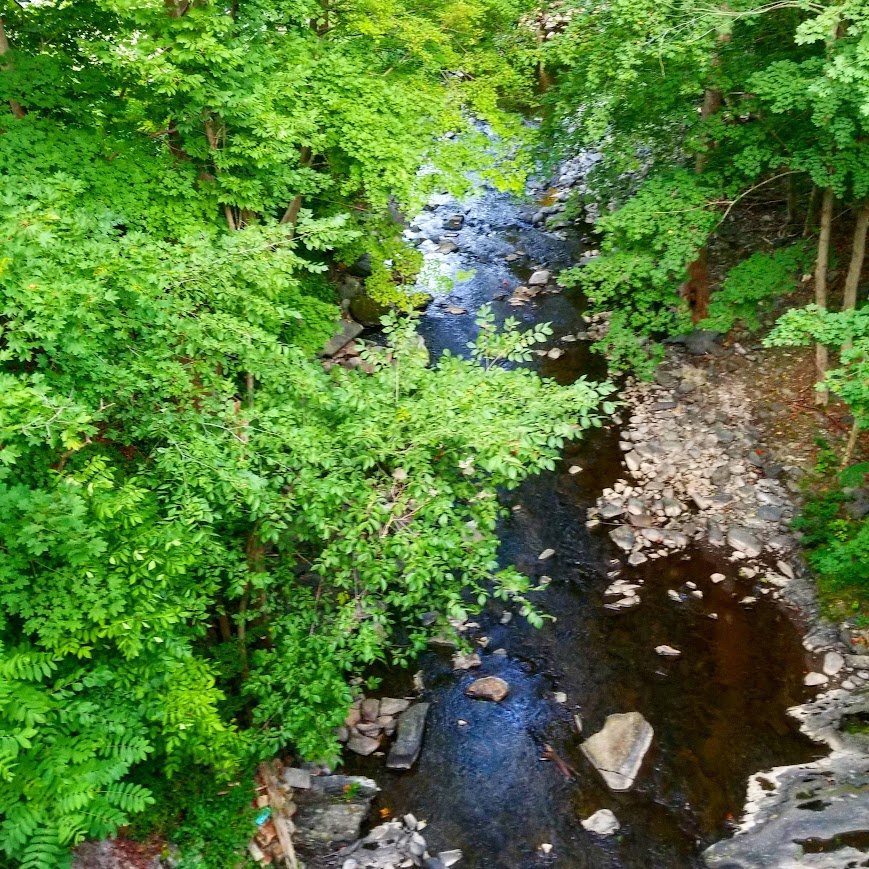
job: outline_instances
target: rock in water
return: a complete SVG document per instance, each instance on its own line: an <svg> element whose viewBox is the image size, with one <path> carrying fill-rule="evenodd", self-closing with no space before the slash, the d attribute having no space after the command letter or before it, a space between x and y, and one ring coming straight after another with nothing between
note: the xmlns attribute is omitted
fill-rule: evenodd
<svg viewBox="0 0 869 869"><path fill-rule="evenodd" d="M660 645L655 648L657 654L664 657L677 657L681 655L681 651L669 645Z"/></svg>
<svg viewBox="0 0 869 869"><path fill-rule="evenodd" d="M416 703L401 714L398 720L398 734L395 742L389 753L387 761L387 767L395 769L410 769L416 761L421 748L427 715L430 703Z"/></svg>
<svg viewBox="0 0 869 869"><path fill-rule="evenodd" d="M582 827L588 831L604 836L610 835L616 832L620 827L620 823L612 812L607 809L603 809L596 812L588 818L580 822Z"/></svg>
<svg viewBox="0 0 869 869"><path fill-rule="evenodd" d="M581 744L581 749L585 756L598 771L612 791L628 791L633 785L654 734L653 728L639 712L608 715L603 729Z"/></svg>
<svg viewBox="0 0 869 869"><path fill-rule="evenodd" d="M550 279L550 272L546 270L536 270L531 276L528 281L529 286L537 286L546 285Z"/></svg>
<svg viewBox="0 0 869 869"><path fill-rule="evenodd" d="M499 702L505 698L509 692L509 686L501 677L488 676L476 680L468 687L465 693L469 696L476 699L491 700L495 702Z"/></svg>

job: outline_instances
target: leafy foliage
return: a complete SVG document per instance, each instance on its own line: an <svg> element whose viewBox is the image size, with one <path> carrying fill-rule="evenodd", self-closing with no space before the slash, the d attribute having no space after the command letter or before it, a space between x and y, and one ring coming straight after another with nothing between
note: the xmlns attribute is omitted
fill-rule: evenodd
<svg viewBox="0 0 869 869"><path fill-rule="evenodd" d="M727 275L718 291L713 294L708 317L699 325L704 328L721 332L729 332L738 321L751 331L760 328L762 315L771 311L777 298L794 290L797 284L796 278L809 267L811 258L805 244L798 244L769 253L758 251L732 268Z"/></svg>

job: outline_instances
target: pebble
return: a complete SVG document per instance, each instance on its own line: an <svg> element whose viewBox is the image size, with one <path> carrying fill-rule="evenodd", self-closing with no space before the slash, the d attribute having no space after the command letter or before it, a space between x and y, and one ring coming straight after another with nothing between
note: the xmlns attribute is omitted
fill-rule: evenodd
<svg viewBox="0 0 869 869"><path fill-rule="evenodd" d="M655 648L655 652L660 656L667 657L677 657L682 654L680 650L668 645L660 645Z"/></svg>
<svg viewBox="0 0 869 869"><path fill-rule="evenodd" d="M538 561L544 561L549 559L555 555L555 549L547 548L540 553L538 557Z"/></svg>
<svg viewBox="0 0 869 869"><path fill-rule="evenodd" d="M716 584L723 582L726 578L724 574L718 573L713 573L710 577L711 581Z"/></svg>
<svg viewBox="0 0 869 869"><path fill-rule="evenodd" d="M811 672L805 676L803 684L810 687L824 685L829 681L828 676L818 672Z"/></svg>

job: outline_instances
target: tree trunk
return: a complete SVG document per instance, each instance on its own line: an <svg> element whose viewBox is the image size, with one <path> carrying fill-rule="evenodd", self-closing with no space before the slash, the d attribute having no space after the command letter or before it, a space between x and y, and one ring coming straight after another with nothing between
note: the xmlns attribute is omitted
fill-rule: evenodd
<svg viewBox="0 0 869 869"><path fill-rule="evenodd" d="M704 245L693 262L688 267L688 278L683 287L682 291L690 310L693 322L697 323L708 315L710 296L710 279L708 267L708 245ZM705 121L719 112L723 104L723 92L718 86L706 87L700 113L701 121ZM710 140L704 150L698 153L695 159L695 173L702 174L707 166L709 151L715 147L715 142ZM716 49L711 59L710 65L713 72L721 65L720 50ZM724 32L718 34L717 41L719 48L729 42L731 38L730 33Z"/></svg>
<svg viewBox="0 0 869 869"><path fill-rule="evenodd" d="M860 429L860 425L856 417L850 431L843 455L840 470L845 470L850 464L856 447Z"/></svg>
<svg viewBox="0 0 869 869"><path fill-rule="evenodd" d="M5 28L4 19L0 16L0 57L7 54L10 49L8 39L6 35ZM7 102L10 110L15 118L20 119L24 118L26 114L26 110L21 105L18 101L11 99ZM9 66L0 66L0 71L7 69Z"/></svg>
<svg viewBox="0 0 869 869"><path fill-rule="evenodd" d="M813 233L815 225L815 219L817 200L818 187L813 184L808 199L806 216L802 234L803 238L807 238Z"/></svg>
<svg viewBox="0 0 869 869"><path fill-rule="evenodd" d="M815 273L815 302L820 309L827 310L827 275L834 203L835 198L832 188L826 188L823 194L821 212L821 224ZM816 365L818 381L823 381L826 375L828 364L828 348L820 342L816 344ZM828 390L819 390L816 395L816 403L824 405L828 402Z"/></svg>
<svg viewBox="0 0 869 869"><path fill-rule="evenodd" d="M289 204L280 221L281 224L289 224L294 227L300 211L302 203L302 198L301 194L297 194ZM300 150L300 167L305 168L310 167L313 161L313 153L309 147L305 146Z"/></svg>
<svg viewBox="0 0 869 869"><path fill-rule="evenodd" d="M845 283L843 298L843 311L852 310L856 308L858 288L863 269L866 250L867 229L869 229L869 197L863 201L857 215L853 240L851 260Z"/></svg>

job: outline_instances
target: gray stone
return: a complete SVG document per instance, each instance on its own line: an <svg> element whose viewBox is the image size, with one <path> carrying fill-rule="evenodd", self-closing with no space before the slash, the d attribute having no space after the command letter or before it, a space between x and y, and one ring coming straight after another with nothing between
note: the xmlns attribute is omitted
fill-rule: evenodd
<svg viewBox="0 0 869 869"><path fill-rule="evenodd" d="M453 670L467 670L481 666L481 658L477 652L466 654L456 653L452 659Z"/></svg>
<svg viewBox="0 0 869 869"><path fill-rule="evenodd" d="M389 753L387 760L387 767L395 769L410 769L417 759L421 749L427 716L430 704L426 703L416 703L401 714L398 720L398 732L396 740Z"/></svg>
<svg viewBox="0 0 869 869"><path fill-rule="evenodd" d="M337 325L337 330L334 336L330 339L326 343L320 354L323 357L330 357L336 354L359 335L363 330L363 326L354 320L342 319Z"/></svg>
<svg viewBox="0 0 869 869"><path fill-rule="evenodd" d="M617 546L627 552L631 551L634 545L636 539L632 530L628 526L622 525L610 531L609 536Z"/></svg>
<svg viewBox="0 0 869 869"><path fill-rule="evenodd" d="M804 678L804 684L809 687L813 687L823 685L829 681L828 676L818 672L809 672Z"/></svg>
<svg viewBox="0 0 869 869"><path fill-rule="evenodd" d="M509 693L509 687L508 683L499 677L493 676L487 676L476 680L467 688L465 693L472 698L499 702L505 698Z"/></svg>
<svg viewBox="0 0 869 869"><path fill-rule="evenodd" d="M743 552L750 557L756 557L762 552L763 546L759 539L746 528L738 526L733 526L728 530L727 537L727 541L730 546L738 551Z"/></svg>
<svg viewBox="0 0 869 869"><path fill-rule="evenodd" d="M439 852L437 856L447 869L462 860L463 854L461 850L457 849L448 850Z"/></svg>
<svg viewBox="0 0 869 869"><path fill-rule="evenodd" d="M834 676L844 667L845 661L842 655L835 651L830 651L825 654L822 670L828 676Z"/></svg>
<svg viewBox="0 0 869 869"><path fill-rule="evenodd" d="M603 729L582 743L581 751L600 774L610 789L616 791L626 791L632 787L642 764L643 759L651 744L654 733L653 728L639 712L608 715Z"/></svg>
<svg viewBox="0 0 869 869"><path fill-rule="evenodd" d="M764 505L757 510L757 517L766 522L779 522L782 518L783 512L781 508L771 505Z"/></svg>
<svg viewBox="0 0 869 869"><path fill-rule="evenodd" d="M550 279L550 272L547 270L537 270L532 274L528 280L528 286L539 286L546 285Z"/></svg>
<svg viewBox="0 0 869 869"><path fill-rule="evenodd" d="M621 515L625 512L625 507L617 502L607 502L600 508L600 516L605 520L613 519Z"/></svg>
<svg viewBox="0 0 869 869"><path fill-rule="evenodd" d="M603 836L611 835L619 830L620 824L614 814L608 809L601 809L581 822L582 827L588 831Z"/></svg>
<svg viewBox="0 0 869 869"><path fill-rule="evenodd" d="M310 789L311 785L311 773L307 770L295 768L285 768L282 775L284 783L289 787L296 789Z"/></svg>
<svg viewBox="0 0 869 869"><path fill-rule="evenodd" d="M639 455L636 451L632 451L625 454L624 459L626 465L630 471L635 472L639 470L641 465L641 459Z"/></svg>

